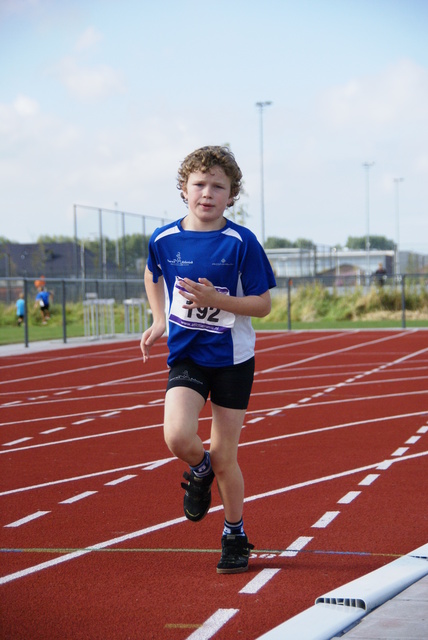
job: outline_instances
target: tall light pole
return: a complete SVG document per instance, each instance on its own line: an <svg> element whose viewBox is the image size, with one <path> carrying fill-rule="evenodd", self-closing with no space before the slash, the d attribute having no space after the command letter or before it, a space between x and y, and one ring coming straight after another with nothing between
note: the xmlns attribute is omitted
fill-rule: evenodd
<svg viewBox="0 0 428 640"><path fill-rule="evenodd" d="M366 162L362 164L364 165L366 172L366 240L367 266L367 276L370 276L370 191L369 176L370 168L376 163L372 162Z"/></svg>
<svg viewBox="0 0 428 640"><path fill-rule="evenodd" d="M270 101L265 101L261 102L257 102L255 106L259 109L260 117L260 161L261 183L261 231L262 247L265 243L265 221L264 198L264 177L263 154L263 114L264 108L271 105L273 103Z"/></svg>
<svg viewBox="0 0 428 640"><path fill-rule="evenodd" d="M394 178L393 180L395 184L395 202L396 224L396 260L395 269L396 275L399 275L400 271L399 247L400 241L399 216L399 184L405 180L401 177L399 178Z"/></svg>

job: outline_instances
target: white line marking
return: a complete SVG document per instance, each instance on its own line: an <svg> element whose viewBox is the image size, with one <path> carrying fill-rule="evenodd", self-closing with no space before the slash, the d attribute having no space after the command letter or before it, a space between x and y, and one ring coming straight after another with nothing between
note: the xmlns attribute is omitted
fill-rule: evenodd
<svg viewBox="0 0 428 640"><path fill-rule="evenodd" d="M381 474L368 474L359 484L359 485L364 486L368 486L372 484L380 475Z"/></svg>
<svg viewBox="0 0 428 640"><path fill-rule="evenodd" d="M205 621L203 625L189 636L186 640L210 640L240 609L218 609L212 616Z"/></svg>
<svg viewBox="0 0 428 640"><path fill-rule="evenodd" d="M81 500L85 498L95 494L99 492L95 491L87 491L80 494L74 496L68 499L62 501L58 504L70 504Z"/></svg>
<svg viewBox="0 0 428 640"><path fill-rule="evenodd" d="M136 477L138 477L134 474L129 474L119 478L106 483L105 482L105 486L113 486L121 483Z"/></svg>
<svg viewBox="0 0 428 640"><path fill-rule="evenodd" d="M13 401L6 403L5 403L0 406L4 407L7 407L15 405L18 405L22 403L22 400L15 400L17 401Z"/></svg>
<svg viewBox="0 0 428 640"><path fill-rule="evenodd" d="M110 539L75 552L68 554L64 554L59 557L2 577L0 579L0 585L8 583L12 581L44 570L85 555L93 551L122 543L187 521L186 517L183 516L178 518L168 521L140 530L126 534L116 538ZM323 482L361 472L370 469L375 468L377 464L373 464L367 466L324 477L256 495L246 498L244 502L249 502L284 493ZM79 477L13 490L0 493L0 495L6 495L31 489L57 484L108 473L117 472L117 469L106 472L100 472ZM418 454L410 455L406 457L396 459L391 463L398 463L428 455L428 451ZM224 508L220 505L210 509L210 514L221 510ZM142 464L127 468L141 467Z"/></svg>
<svg viewBox="0 0 428 640"><path fill-rule="evenodd" d="M44 431L41 432L41 435L48 435L52 433L66 429L66 427L56 427L58 428L54 428Z"/></svg>
<svg viewBox="0 0 428 640"><path fill-rule="evenodd" d="M112 436L129 432L151 429L162 427L162 423L159 424L151 425L113 431L83 436L76 436L66 439L58 441L48 442L41 444L36 444L25 447L16 448L9 452L4 451L0 451L0 456L4 453L14 453L25 450L41 448L49 446L53 446L77 442L80 441L102 437Z"/></svg>
<svg viewBox="0 0 428 640"><path fill-rule="evenodd" d="M103 414L99 417L105 418L106 417L110 417L122 413L119 411L111 411L111 412Z"/></svg>
<svg viewBox="0 0 428 640"><path fill-rule="evenodd" d="M350 491L337 502L339 504L348 504L352 502L361 492L359 491Z"/></svg>
<svg viewBox="0 0 428 640"><path fill-rule="evenodd" d="M278 409L271 411L266 414L266 415L270 416L274 416L282 412L282 409Z"/></svg>
<svg viewBox="0 0 428 640"><path fill-rule="evenodd" d="M420 438L420 436L412 436L404 443L407 444L413 444L417 442Z"/></svg>
<svg viewBox="0 0 428 640"><path fill-rule="evenodd" d="M53 395L55 396L59 396L69 394L71 393L71 389L69 389L67 390L59 391L54 393Z"/></svg>
<svg viewBox="0 0 428 640"><path fill-rule="evenodd" d="M312 528L325 528L339 515L340 511L327 511L314 525L313 523Z"/></svg>
<svg viewBox="0 0 428 640"><path fill-rule="evenodd" d="M303 536L296 539L285 551L280 554L280 557L293 557L297 555L299 551L305 547L314 537L307 537Z"/></svg>
<svg viewBox="0 0 428 640"><path fill-rule="evenodd" d="M408 447L400 447L394 453L390 454L395 457L397 456L401 456L408 451Z"/></svg>
<svg viewBox="0 0 428 640"><path fill-rule="evenodd" d="M12 446L18 444L20 444L27 441L32 440L32 437L24 437L11 442L3 443L2 447L3 446Z"/></svg>
<svg viewBox="0 0 428 640"><path fill-rule="evenodd" d="M93 421L95 419L93 418L87 418L78 421L72 422L72 425L78 425L83 424L87 422Z"/></svg>
<svg viewBox="0 0 428 640"><path fill-rule="evenodd" d="M51 513L48 511L38 511L34 513L21 519L6 525L4 526L7 527L18 527L29 522L49 513Z"/></svg>
<svg viewBox="0 0 428 640"><path fill-rule="evenodd" d="M251 424L256 423L265 419L264 417L257 417L247 421L246 420L247 424Z"/></svg>
<svg viewBox="0 0 428 640"><path fill-rule="evenodd" d="M417 432L417 433L424 434L428 432L428 426L424 426L420 428Z"/></svg>
<svg viewBox="0 0 428 640"><path fill-rule="evenodd" d="M385 460L376 467L379 470L385 470L389 468L394 462L393 460Z"/></svg>
<svg viewBox="0 0 428 640"><path fill-rule="evenodd" d="M278 567L274 569L264 569L244 587L238 592L244 594L255 594L268 583L280 570Z"/></svg>
<svg viewBox="0 0 428 640"><path fill-rule="evenodd" d="M166 464L172 460L174 459L172 458L167 458L169 459L165 459L157 461L151 464L144 465L143 469L146 470L153 470L157 468Z"/></svg>

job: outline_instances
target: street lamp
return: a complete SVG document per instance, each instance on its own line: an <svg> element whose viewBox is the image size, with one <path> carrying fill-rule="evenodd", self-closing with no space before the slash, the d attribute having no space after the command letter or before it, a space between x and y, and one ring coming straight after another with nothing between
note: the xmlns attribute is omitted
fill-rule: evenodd
<svg viewBox="0 0 428 640"><path fill-rule="evenodd" d="M394 178L393 180L395 184L395 190L396 192L395 197L396 219L396 266L395 264L396 275L399 275L400 271L399 246L400 235L399 232L399 184L405 180L401 177L399 178Z"/></svg>
<svg viewBox="0 0 428 640"><path fill-rule="evenodd" d="M257 102L255 106L259 109L260 117L260 161L261 183L261 229L262 247L265 243L265 222L264 199L264 179L263 156L263 112L265 107L272 105L272 101L264 101L262 102Z"/></svg>
<svg viewBox="0 0 428 640"><path fill-rule="evenodd" d="M366 222L367 226L366 231L366 240L367 266L367 276L370 276L370 203L369 180L369 176L370 168L376 163L372 162L366 162L362 164L364 165L366 172Z"/></svg>

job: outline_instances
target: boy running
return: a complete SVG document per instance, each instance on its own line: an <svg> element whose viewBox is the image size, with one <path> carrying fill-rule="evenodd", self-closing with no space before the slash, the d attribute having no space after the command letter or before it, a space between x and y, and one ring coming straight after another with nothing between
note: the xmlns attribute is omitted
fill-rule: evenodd
<svg viewBox="0 0 428 640"><path fill-rule="evenodd" d="M171 452L189 465L190 469L184 473L184 513L189 520L197 522L205 516L211 504L211 485L216 477L225 517L222 539L222 555L217 567L217 573L237 573L247 571L251 545L248 541L243 523L244 480L237 459L238 442L253 383L255 334L251 324L251 316L264 317L271 311L270 289L276 285L272 269L264 251L252 231L225 218L224 213L239 196L242 174L229 148L208 145L189 154L178 169L178 187L189 211L185 217L156 230L151 237L145 277L146 291L153 315L153 325L142 334L141 347L144 363L148 359L151 347L164 333L166 328L165 307L168 319L169 376L164 406L164 438ZM198 418L210 394L212 411L210 448L206 451L198 434Z"/></svg>

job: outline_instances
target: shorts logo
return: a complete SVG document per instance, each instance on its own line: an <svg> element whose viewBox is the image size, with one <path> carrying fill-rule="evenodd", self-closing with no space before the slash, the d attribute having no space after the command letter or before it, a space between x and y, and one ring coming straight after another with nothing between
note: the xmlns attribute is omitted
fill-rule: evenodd
<svg viewBox="0 0 428 640"><path fill-rule="evenodd" d="M201 381L190 377L188 371L186 370L180 374L170 379L171 383L173 381L180 380L184 381L191 382L202 385L204 383Z"/></svg>

